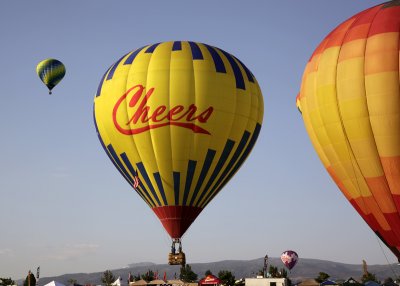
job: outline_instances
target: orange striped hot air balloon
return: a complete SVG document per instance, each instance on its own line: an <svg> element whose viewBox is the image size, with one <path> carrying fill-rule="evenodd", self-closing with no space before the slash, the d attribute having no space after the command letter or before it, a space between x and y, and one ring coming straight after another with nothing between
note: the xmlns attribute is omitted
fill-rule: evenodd
<svg viewBox="0 0 400 286"><path fill-rule="evenodd" d="M320 44L314 52L306 66L303 76L300 94L296 104L301 111L307 132L323 164L344 195L373 230L400 260L400 109L399 62L400 0L383 3L366 10L348 19L332 31Z"/></svg>

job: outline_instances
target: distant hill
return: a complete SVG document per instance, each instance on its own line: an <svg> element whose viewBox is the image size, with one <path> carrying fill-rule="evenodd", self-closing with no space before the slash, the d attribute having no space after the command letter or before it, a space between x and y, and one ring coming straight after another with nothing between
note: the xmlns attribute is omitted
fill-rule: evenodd
<svg viewBox="0 0 400 286"><path fill-rule="evenodd" d="M348 264L322 260L301 258L296 266L289 274L289 278L293 281L300 281L307 278L313 278L317 277L319 272L325 272L329 274L333 280L344 280L350 277L359 280L362 275L362 265ZM228 260L216 262L202 263L194 263L190 264L194 272L198 274L199 279L203 277L205 272L208 270L215 274L222 270L227 270L232 272L236 278L255 277L259 270L263 269L263 258L259 258L252 260ZM144 274L150 269L154 272L158 272L160 279L166 273L167 279L174 279L175 274L179 278L180 266L171 266L167 264L156 264L149 262L143 262L139 263L133 263L124 268L111 270L116 277L120 276L126 282L129 272L133 275ZM92 273L80 273L66 274L54 277L48 277L40 278L39 286L42 286L53 280L60 282L68 286L68 279L74 279L80 284L93 284L100 285L102 276L104 271ZM400 267L396 264L391 265L368 265L368 271L376 275L379 280L383 280L388 277L394 278L400 275ZM269 258L269 265L273 265L279 268L284 268L280 258Z"/></svg>

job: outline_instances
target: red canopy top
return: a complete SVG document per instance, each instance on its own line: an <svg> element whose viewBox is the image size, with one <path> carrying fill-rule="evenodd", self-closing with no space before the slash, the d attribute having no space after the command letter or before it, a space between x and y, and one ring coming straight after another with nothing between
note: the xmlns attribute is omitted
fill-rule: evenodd
<svg viewBox="0 0 400 286"><path fill-rule="evenodd" d="M221 284L221 280L217 277L213 275L207 275L207 276L199 281L199 285L204 285L217 284Z"/></svg>

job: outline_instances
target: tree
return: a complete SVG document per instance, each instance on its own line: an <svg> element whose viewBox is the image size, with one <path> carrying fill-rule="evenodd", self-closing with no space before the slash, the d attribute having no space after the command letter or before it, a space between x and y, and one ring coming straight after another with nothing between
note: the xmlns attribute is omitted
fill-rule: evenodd
<svg viewBox="0 0 400 286"><path fill-rule="evenodd" d="M70 280L69 278L67 282L72 285L73 285L77 283L77 280L76 279L70 278Z"/></svg>
<svg viewBox="0 0 400 286"><path fill-rule="evenodd" d="M141 278L147 282L149 282L153 280L154 280L155 276L153 271L149 269L147 273L142 275Z"/></svg>
<svg viewBox="0 0 400 286"><path fill-rule="evenodd" d="M133 275L133 281L137 281L141 279L141 275L139 272L137 275Z"/></svg>
<svg viewBox="0 0 400 286"><path fill-rule="evenodd" d="M221 281L223 285L228 286L233 286L235 283L235 277L232 273L232 272L226 270L222 270L218 272L218 277Z"/></svg>
<svg viewBox="0 0 400 286"><path fill-rule="evenodd" d="M205 277L209 275L213 275L211 271L209 270L208 269L205 273Z"/></svg>
<svg viewBox="0 0 400 286"><path fill-rule="evenodd" d="M319 274L317 278L314 279L319 283L321 283L326 280L330 277L330 275L324 272L319 272Z"/></svg>
<svg viewBox="0 0 400 286"><path fill-rule="evenodd" d="M111 285L116 279L112 272L110 270L106 270L103 274L103 277L101 278L101 282L105 284L107 286L111 286Z"/></svg>
<svg viewBox="0 0 400 286"><path fill-rule="evenodd" d="M15 285L15 281L11 279L11 277L9 278L0 278L0 286L6 286Z"/></svg>
<svg viewBox="0 0 400 286"><path fill-rule="evenodd" d="M376 275L371 273L367 271L366 271L361 278L362 283L364 284L368 281L372 281L376 282L380 283L379 282L376 277Z"/></svg>
<svg viewBox="0 0 400 286"><path fill-rule="evenodd" d="M24 279L24 284L22 285L27 286L35 286L36 284L36 279L34 275L31 271L29 271L27 276L25 280Z"/></svg>
<svg viewBox="0 0 400 286"><path fill-rule="evenodd" d="M270 265L268 273L269 273L270 277L274 278L278 278L279 275L278 268L272 265Z"/></svg>
<svg viewBox="0 0 400 286"><path fill-rule="evenodd" d="M191 267L189 264L185 264L187 265L182 266L180 270L180 274L179 278L184 282L185 282L189 283L194 282L198 279L198 275L192 271Z"/></svg>

